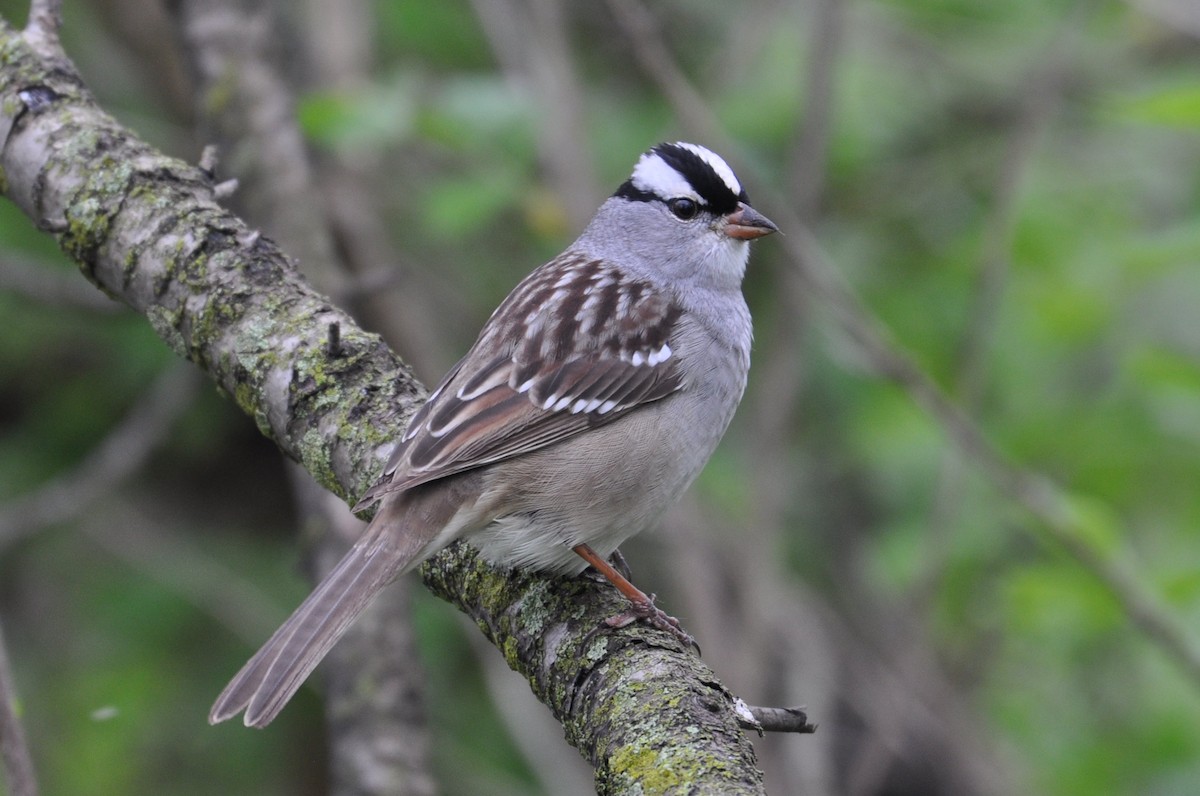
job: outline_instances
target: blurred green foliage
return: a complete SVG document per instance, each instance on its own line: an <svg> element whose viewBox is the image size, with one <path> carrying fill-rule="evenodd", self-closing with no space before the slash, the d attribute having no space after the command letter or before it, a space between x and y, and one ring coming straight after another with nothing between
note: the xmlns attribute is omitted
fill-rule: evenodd
<svg viewBox="0 0 1200 796"><path fill-rule="evenodd" d="M848 5L846 40L835 65L826 183L814 229L833 260L901 344L950 392L960 393L963 344L984 310L992 314L971 412L1012 461L1057 479L1094 545L1133 563L1197 638L1200 631L1200 40L1132 4L970 0L878 0ZM932 581L926 616L938 657L963 684L984 728L1032 793L1195 794L1200 773L1200 690L1135 629L1112 597L977 473L948 455L945 434L901 391L867 373L816 306L791 354L804 360L790 460L799 472L783 550L796 576L859 611L863 593L882 603L906 601ZM0 551L0 601L45 793L317 793L324 762L291 752L320 742L319 706L307 691L266 734L204 724L208 703L247 646L170 585L123 560L74 527L51 527ZM456 292L451 351L463 351L490 308L532 265L561 248L573 232L539 166L536 103L502 74L468 2L376 2L374 80L352 90L307 92L297 112L314 150L359 154L376 166L383 212L405 251ZM141 317L56 307L0 291L0 502L27 492L80 461L172 358ZM209 390L126 497L150 495L149 524L183 516L197 545L271 593L279 614L302 595L285 480L275 456L247 421ZM807 4L654 3L673 53L743 150L725 153L747 184L786 192L797 127L805 121L811 14ZM528 791L536 787L492 712L452 615L424 598L417 605L445 792ZM604 185L615 187L648 144L687 134L631 56L602 7L570 9L589 140L581 144ZM193 159L199 148L153 84L105 11L67 2L66 46L106 106L167 151ZM742 418L698 485L708 506L736 518L755 500L745 473L755 454L737 436ZM0 257L40 261L48 273L68 270L52 243L10 205L0 202ZM777 300L781 249L760 245L746 286L762 341L791 308ZM962 477L948 531L931 535L931 514L947 469ZM999 257L1004 273L980 310L980 273ZM1016 180L1008 222L997 221L1004 180ZM0 15L23 20L21 3L2 0ZM1024 125L1034 125L1026 152L1013 152ZM748 402L763 387L752 373ZM1035 91L1052 93L1039 112Z"/></svg>

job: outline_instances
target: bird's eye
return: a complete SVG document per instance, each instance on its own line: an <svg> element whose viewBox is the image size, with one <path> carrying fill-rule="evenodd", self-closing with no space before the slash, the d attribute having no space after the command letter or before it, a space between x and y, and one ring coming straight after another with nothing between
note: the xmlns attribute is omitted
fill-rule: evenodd
<svg viewBox="0 0 1200 796"><path fill-rule="evenodd" d="M694 200L684 197L677 197L667 201L668 209L678 218L682 220L689 220L695 217L699 210L699 206Z"/></svg>

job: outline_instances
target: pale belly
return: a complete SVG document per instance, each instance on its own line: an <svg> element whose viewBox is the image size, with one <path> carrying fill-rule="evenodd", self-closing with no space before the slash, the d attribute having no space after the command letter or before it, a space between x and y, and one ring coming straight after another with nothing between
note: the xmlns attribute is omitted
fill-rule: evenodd
<svg viewBox="0 0 1200 796"><path fill-rule="evenodd" d="M521 485L505 497L506 512L466 538L489 560L500 565L532 568L562 574L577 574L587 566L570 548L586 542L602 557L608 557L625 539L656 526L665 510L675 503L700 472L727 428L745 381L725 380L730 394L718 395L705 391L706 401L687 401L688 413L671 404L680 395L643 407L603 428L588 432L586 446L577 438L509 462L511 482Z"/></svg>

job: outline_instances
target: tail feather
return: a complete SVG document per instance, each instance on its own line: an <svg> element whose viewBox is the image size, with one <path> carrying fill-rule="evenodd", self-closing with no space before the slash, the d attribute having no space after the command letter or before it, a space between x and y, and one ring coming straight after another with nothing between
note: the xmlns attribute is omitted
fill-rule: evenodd
<svg viewBox="0 0 1200 796"><path fill-rule="evenodd" d="M459 512L464 506L475 507L483 486L479 473L467 473L385 496L374 518L357 543L228 684L209 711L209 722L214 724L229 719L245 709L244 724L261 728L271 722L335 643L384 587L459 535L469 525L480 522L484 510Z"/></svg>
<svg viewBox="0 0 1200 796"><path fill-rule="evenodd" d="M374 598L409 562L375 545L360 543L350 550L326 578L243 667L218 697L209 714L209 721L214 724L230 718L245 709L245 726L263 727L273 720L328 651Z"/></svg>

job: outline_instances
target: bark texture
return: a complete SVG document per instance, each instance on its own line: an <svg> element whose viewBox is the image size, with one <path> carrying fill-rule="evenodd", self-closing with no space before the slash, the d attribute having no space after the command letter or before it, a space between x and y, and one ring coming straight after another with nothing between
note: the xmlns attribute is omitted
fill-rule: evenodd
<svg viewBox="0 0 1200 796"><path fill-rule="evenodd" d="M750 743L737 724L732 697L706 664L666 633L637 625L614 634L602 628L604 619L627 607L609 584L589 578L549 579L522 572L498 573L495 569L479 566L471 548L459 542L421 570L426 584L434 593L466 612L504 655L510 667L525 676L535 694L563 724L567 738L595 767L598 794L757 794L765 792Z"/></svg>
<svg viewBox="0 0 1200 796"><path fill-rule="evenodd" d="M210 174L152 149L98 107L69 62L54 47L27 38L0 19L0 191L50 234L96 286L142 313L172 350L198 364L278 445L326 487L346 500L361 492L381 466L389 446L425 394L407 367L374 335L362 331L349 316L312 288L277 246L215 202ZM599 793L763 793L752 747L738 728L731 697L708 667L664 633L643 627L597 631L600 621L621 606L611 589L586 579L556 580L493 569L460 544L423 567L426 584L467 612L564 724L567 737L594 765Z"/></svg>

